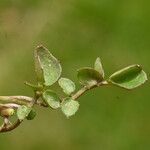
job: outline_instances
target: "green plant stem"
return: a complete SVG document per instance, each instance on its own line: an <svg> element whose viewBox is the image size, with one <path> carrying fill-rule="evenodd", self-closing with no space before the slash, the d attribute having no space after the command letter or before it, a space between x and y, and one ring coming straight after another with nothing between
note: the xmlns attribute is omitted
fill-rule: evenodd
<svg viewBox="0 0 150 150"><path fill-rule="evenodd" d="M84 86L71 97L73 98L71 99L76 100L81 96L87 91L97 86L95 85L91 87Z"/></svg>
<svg viewBox="0 0 150 150"><path fill-rule="evenodd" d="M86 92L94 88L105 85L108 85L108 82L107 81L103 81L103 82L95 84L96 85L88 86L84 86L78 91L74 94L72 95L72 99L75 100L76 100Z"/></svg>

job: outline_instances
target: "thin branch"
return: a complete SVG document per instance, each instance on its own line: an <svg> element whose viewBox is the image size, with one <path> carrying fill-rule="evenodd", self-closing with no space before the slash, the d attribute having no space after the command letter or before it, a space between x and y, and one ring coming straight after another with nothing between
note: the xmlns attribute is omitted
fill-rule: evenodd
<svg viewBox="0 0 150 150"><path fill-rule="evenodd" d="M72 94L72 99L75 100L76 100L86 92L94 88L104 85L108 85L108 82L106 81L102 81L104 82L101 82L95 85L89 86L84 86L78 91L73 95Z"/></svg>
<svg viewBox="0 0 150 150"><path fill-rule="evenodd" d="M44 107L49 107L44 102L38 101L39 95L35 93L35 94L34 98L25 96L0 96L0 101L1 101L5 103L7 104L0 104L0 109L3 108L17 108L21 105L30 105L30 107L34 107L32 106L36 105ZM86 92L94 88L104 85L108 85L108 82L106 81L99 83L95 85L89 86L84 86L78 91L73 95L72 94L72 99L75 100L76 100ZM2 126L0 128L0 133L5 132L11 131L18 127L23 121L24 120L19 120L19 119L13 124L8 124L8 119L4 118L4 122Z"/></svg>
<svg viewBox="0 0 150 150"><path fill-rule="evenodd" d="M17 108L21 105L10 103L6 103L8 104L0 104L0 109L3 108Z"/></svg>
<svg viewBox="0 0 150 150"><path fill-rule="evenodd" d="M45 107L49 107L46 103L39 101L38 100L35 104L39 106Z"/></svg>
<svg viewBox="0 0 150 150"><path fill-rule="evenodd" d="M85 86L83 87L72 96L72 99L75 100L79 98L81 96L87 91L91 89L92 88L88 88ZM93 88L94 88L94 87L93 86Z"/></svg>
<svg viewBox="0 0 150 150"><path fill-rule="evenodd" d="M8 103L6 104L0 104L0 109L5 108L17 108L21 105L28 105L33 106L35 101L34 98L29 97L25 96L0 96L0 101L5 102L3 103ZM6 132L11 131L18 127L23 121L23 120L16 119L18 120L15 123L11 124L7 124L6 125L5 120L4 118L4 122L3 124L0 128L0 132L3 133L1 132Z"/></svg>
<svg viewBox="0 0 150 150"><path fill-rule="evenodd" d="M0 96L0 101L4 103L12 103L20 105L27 105L33 102L34 99L32 97L22 96Z"/></svg>
<svg viewBox="0 0 150 150"><path fill-rule="evenodd" d="M8 132L13 130L19 126L22 122L22 121L18 119L14 124L6 126L4 126L4 123L0 128L0 133L4 132Z"/></svg>

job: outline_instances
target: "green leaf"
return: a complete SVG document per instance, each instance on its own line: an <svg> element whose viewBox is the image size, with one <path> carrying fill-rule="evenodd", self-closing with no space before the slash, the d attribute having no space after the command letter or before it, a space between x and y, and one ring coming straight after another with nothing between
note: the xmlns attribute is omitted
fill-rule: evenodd
<svg viewBox="0 0 150 150"><path fill-rule="evenodd" d="M36 115L36 111L33 109L32 109L26 118L28 119L26 120L33 120L34 119Z"/></svg>
<svg viewBox="0 0 150 150"><path fill-rule="evenodd" d="M71 95L75 90L76 86L75 88L75 83L69 79L65 78L60 78L58 82L61 88L63 89L64 93L68 94L66 95Z"/></svg>
<svg viewBox="0 0 150 150"><path fill-rule="evenodd" d="M42 96L44 101L47 103L45 104L48 104L51 108L56 109L60 107L60 99L56 93L50 90L46 90L43 94Z"/></svg>
<svg viewBox="0 0 150 150"><path fill-rule="evenodd" d="M147 79L147 76L145 72L143 71L141 66L139 65L131 65L133 66L129 66L119 71L118 71L112 75L110 76L109 81L110 82L113 84L126 89L133 89L145 83Z"/></svg>
<svg viewBox="0 0 150 150"><path fill-rule="evenodd" d="M19 120L24 120L29 114L31 110L31 108L24 105L20 106L17 110L17 116Z"/></svg>
<svg viewBox="0 0 150 150"><path fill-rule="evenodd" d="M49 51L49 50L42 46L38 46L36 50L35 51L35 68L37 75L39 83L40 81L43 84L47 85L45 86L50 86L56 82L59 78L61 74L62 70L61 66L59 62Z"/></svg>
<svg viewBox="0 0 150 150"><path fill-rule="evenodd" d="M103 78L104 78L104 72L100 58L98 57L95 62L94 67L94 69L98 71L100 73Z"/></svg>
<svg viewBox="0 0 150 150"><path fill-rule="evenodd" d="M72 116L78 111L79 107L79 103L78 102L74 100L69 97L67 98L62 102L61 107L62 112L69 118L71 116Z"/></svg>
<svg viewBox="0 0 150 150"><path fill-rule="evenodd" d="M99 72L92 68L86 67L84 68L82 68L78 70L78 76L77 74L78 78L78 79L82 85L90 86L97 85L95 84L99 83L103 81L103 77L102 76Z"/></svg>

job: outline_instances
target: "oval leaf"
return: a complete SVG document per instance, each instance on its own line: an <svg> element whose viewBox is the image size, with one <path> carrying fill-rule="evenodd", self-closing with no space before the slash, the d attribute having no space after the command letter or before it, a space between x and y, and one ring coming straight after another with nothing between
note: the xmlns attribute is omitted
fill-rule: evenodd
<svg viewBox="0 0 150 150"><path fill-rule="evenodd" d="M44 101L47 103L45 104L48 104L51 108L56 109L60 107L60 99L56 93L50 90L48 90L44 92L42 96Z"/></svg>
<svg viewBox="0 0 150 150"><path fill-rule="evenodd" d="M32 109L26 118L28 119L26 120L33 120L34 119L36 115L36 111L33 109Z"/></svg>
<svg viewBox="0 0 150 150"><path fill-rule="evenodd" d="M143 84L144 84L147 79L147 76L145 72L143 71L141 66L139 65L134 65L127 67L119 71L118 71L112 75L110 76L109 81L113 84L126 89L133 89Z"/></svg>
<svg viewBox="0 0 150 150"><path fill-rule="evenodd" d="M98 57L95 62L94 67L94 69L98 71L100 73L103 78L104 78L104 72L100 58Z"/></svg>
<svg viewBox="0 0 150 150"><path fill-rule="evenodd" d="M45 84L46 86L50 86L56 82L59 78L61 74L62 70L61 66L59 62L49 51L49 50L42 46L38 46L36 50L35 51L35 67L37 75L39 82L41 82Z"/></svg>
<svg viewBox="0 0 150 150"><path fill-rule="evenodd" d="M23 105L19 107L18 106L17 112L17 116L19 120L24 120L29 114L31 110L31 108Z"/></svg>
<svg viewBox="0 0 150 150"><path fill-rule="evenodd" d="M65 78L60 78L58 82L61 88L63 89L64 93L68 94L66 95L71 95L75 90L76 87L75 86L74 82L69 79Z"/></svg>
<svg viewBox="0 0 150 150"><path fill-rule="evenodd" d="M69 97L67 98L62 102L61 107L62 112L66 115L66 117L70 118L68 117L72 116L78 111L79 107L79 103L78 102L74 100Z"/></svg>
<svg viewBox="0 0 150 150"><path fill-rule="evenodd" d="M84 68L83 68L79 70L78 71L78 75L77 75L79 80L82 85L92 86L97 84L98 83L102 82L103 81L103 77L102 76L99 72L92 68L86 67Z"/></svg>

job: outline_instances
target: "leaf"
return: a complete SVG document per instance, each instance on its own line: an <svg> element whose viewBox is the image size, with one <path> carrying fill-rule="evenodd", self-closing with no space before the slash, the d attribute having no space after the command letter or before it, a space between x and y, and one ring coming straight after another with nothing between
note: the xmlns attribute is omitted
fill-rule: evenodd
<svg viewBox="0 0 150 150"><path fill-rule="evenodd" d="M94 67L94 69L98 71L100 73L103 78L104 78L104 72L100 58L98 57L95 62Z"/></svg>
<svg viewBox="0 0 150 150"><path fill-rule="evenodd" d="M78 79L82 85L92 86L97 84L98 83L102 82L103 81L103 77L102 76L99 72L92 68L86 67L84 68L82 68L78 70L78 76L77 74L78 78Z"/></svg>
<svg viewBox="0 0 150 150"><path fill-rule="evenodd" d="M61 88L63 89L64 93L68 94L66 95L71 95L75 90L76 89L75 84L74 82L69 79L65 78L60 78L58 82Z"/></svg>
<svg viewBox="0 0 150 150"><path fill-rule="evenodd" d="M47 86L50 86L56 82L59 78L61 74L62 70L61 66L59 62L49 51L49 50L42 46L38 46L36 50L35 51L35 68L38 79L39 82L43 83Z"/></svg>
<svg viewBox="0 0 150 150"><path fill-rule="evenodd" d="M67 98L62 102L61 107L62 112L69 118L69 117L74 115L78 110L79 109L79 105L78 101L76 101L72 99L69 97Z"/></svg>
<svg viewBox="0 0 150 150"><path fill-rule="evenodd" d="M50 90L46 90L43 94L42 96L44 101L47 103L45 104L48 104L51 108L56 109L60 107L60 99L56 93Z"/></svg>
<svg viewBox="0 0 150 150"><path fill-rule="evenodd" d="M19 120L24 120L29 114L31 110L31 108L24 105L23 105L19 107L18 106L17 112L17 116Z"/></svg>
<svg viewBox="0 0 150 150"><path fill-rule="evenodd" d="M133 65L129 66L119 71L118 71L112 75L110 76L109 81L110 82L113 84L126 89L133 89L145 83L147 79L147 76L145 72L143 71L141 66L139 65Z"/></svg>
<svg viewBox="0 0 150 150"><path fill-rule="evenodd" d="M26 120L33 120L34 119L36 115L36 111L33 109L32 109L26 118L28 119Z"/></svg>

